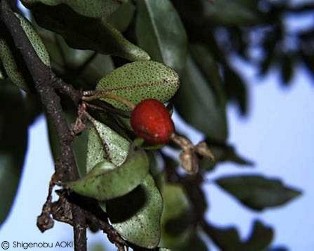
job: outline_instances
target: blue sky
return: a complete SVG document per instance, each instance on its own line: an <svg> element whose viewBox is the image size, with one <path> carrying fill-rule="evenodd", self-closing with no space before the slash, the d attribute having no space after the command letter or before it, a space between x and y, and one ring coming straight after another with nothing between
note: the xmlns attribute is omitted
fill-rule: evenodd
<svg viewBox="0 0 314 251"><path fill-rule="evenodd" d="M244 118L239 116L235 107L230 106L228 110L228 118L230 134L229 142L236 146L239 153L254 161L256 167L252 168L239 167L229 163L221 165L216 171L208 176L209 182L204 186L208 192L207 196L210 203L210 210L207 215L211 222L221 226L238 226L242 238L248 237L251 229L253 220L258 219L271 226L276 230L274 244L286 246L291 250L311 251L314 244L312 235L314 220L310 213L314 211L314 187L313 183L314 171L313 165L314 161L313 151L314 147L314 107L313 98L314 92L313 79L303 67L299 66L290 87L283 87L280 83L280 76L274 69L265 77L260 79L253 68L239 60L235 60L234 65L243 75L249 85L250 109L249 116ZM285 206L270 210L266 210L261 213L254 212L239 205L235 199L218 188L213 182L217 177L239 173L255 173L264 175L270 178L281 178L285 184L301 190L303 195L291 203ZM191 130L196 142L202 138L201 134ZM184 124L176 127L184 131L189 129Z"/></svg>
<svg viewBox="0 0 314 251"><path fill-rule="evenodd" d="M248 118L242 119L237 116L235 109L231 108L228 115L230 124L230 141L236 145L239 152L253 160L256 164L254 170L237 169L231 164L224 165L210 178L218 177L223 174L248 172L261 173L269 177L280 177L287 184L299 188L304 192L302 196L286 206L272 210L267 210L260 214L243 208L231 197L212 184L208 184L209 198L212 202L209 216L215 223L226 226L232 224L240 226L242 236L247 237L251 227L252 220L257 218L272 226L276 229L275 244L287 245L291 250L312 250L314 243L312 236L314 219L311 215L314 209L313 201L314 197L313 181L314 173L313 165L314 161L314 133L313 129L314 119L314 107L313 98L314 92L313 81L305 70L300 68L298 74L294 77L292 87L284 88L278 84L279 77L275 71L263 79L257 79L254 71L249 70L244 73L250 84L250 94L251 110Z"/></svg>

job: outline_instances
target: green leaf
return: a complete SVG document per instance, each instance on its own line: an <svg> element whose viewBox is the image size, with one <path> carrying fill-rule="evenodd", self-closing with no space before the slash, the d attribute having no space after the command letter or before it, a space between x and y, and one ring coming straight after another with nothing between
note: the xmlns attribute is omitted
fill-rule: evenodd
<svg viewBox="0 0 314 251"><path fill-rule="evenodd" d="M101 201L110 199L125 195L139 185L147 175L149 167L149 163L146 154L143 150L138 150L130 149L127 159L121 166L116 166L107 160L102 161L95 165L95 167L82 178L76 181L64 184L69 188L81 195L97 199Z"/></svg>
<svg viewBox="0 0 314 251"><path fill-rule="evenodd" d="M278 60L278 43L283 39L284 35L283 26L281 25L279 26L274 28L274 30L267 35L262 42L261 46L263 50L263 58L260 64L259 74L263 76L264 75L266 75Z"/></svg>
<svg viewBox="0 0 314 251"><path fill-rule="evenodd" d="M225 92L224 94L223 86L223 82L222 77L220 73L219 65L213 54L209 49L207 45L198 43L196 44L191 44L190 46L191 54L197 65L204 76L207 80L208 85L212 90L214 94L217 103L220 103L221 105L225 105L226 101Z"/></svg>
<svg viewBox="0 0 314 251"><path fill-rule="evenodd" d="M75 137L73 144L76 161L80 175L80 177L84 177L89 172L93 169L96 164L105 160L109 161L116 166L119 166L126 161L130 146L130 142L106 125L90 117L92 123L87 125L87 128L81 133ZM59 143L56 137L55 132L51 125L50 121L48 120L49 137L53 155L55 160L58 160L59 150ZM74 123L75 117L69 113L65 113L69 124Z"/></svg>
<svg viewBox="0 0 314 251"><path fill-rule="evenodd" d="M75 137L73 142L72 144L78 170L79 174L81 178L85 176L87 172L91 170L94 165L90 167L87 164L88 148L88 144L90 135L90 131L88 130L84 130L84 131ZM104 160L105 159L100 159L99 162ZM95 164L98 163L95 160Z"/></svg>
<svg viewBox="0 0 314 251"><path fill-rule="evenodd" d="M44 44L32 25L27 19L20 15L16 13L15 14L18 19L19 19L21 26L23 29L28 38L32 45L36 53L41 60L46 66L50 67L50 60L49 55L46 49Z"/></svg>
<svg viewBox="0 0 314 251"><path fill-rule="evenodd" d="M121 33L108 23L102 19L97 19L79 15L66 5L49 6L41 4L38 4L30 6L35 19L40 26L53 31L61 35L70 46L77 49L86 49L93 50L100 53L107 54L111 54L125 58L131 61L140 60L149 60L150 58L147 53L124 38Z"/></svg>
<svg viewBox="0 0 314 251"><path fill-rule="evenodd" d="M232 227L223 228L214 226L211 224L207 223L207 225L202 227L208 236L214 243L217 246L222 250L230 251L233 250L238 250L240 251L240 244L241 242L239 234L236 228Z"/></svg>
<svg viewBox="0 0 314 251"><path fill-rule="evenodd" d="M107 156L106 150L104 144L97 131L94 127L92 127L87 130L86 135L87 133L87 152L85 152L85 160L86 158L84 169L85 167L85 173L88 173L99 163L106 160L110 162L112 162L106 158ZM113 163L112 163L112 164L116 165Z"/></svg>
<svg viewBox="0 0 314 251"><path fill-rule="evenodd" d="M254 166L254 162L239 154L235 148L231 145L225 144L216 144L209 141L207 141L207 143L210 149L215 157L215 163L205 158L201 159L199 163L201 168L207 171L213 171L218 165L217 166L218 163L227 162L231 162L237 164L237 167L252 167Z"/></svg>
<svg viewBox="0 0 314 251"><path fill-rule="evenodd" d="M77 80L81 80L84 81L86 88L93 89L95 88L97 82L106 74L107 74L113 70L114 70L114 65L112 60L110 56L101 54L98 53L90 63L86 67L77 78Z"/></svg>
<svg viewBox="0 0 314 251"><path fill-rule="evenodd" d="M242 3L242 0L229 1L227 0L220 0L212 2L206 1L204 5L204 11L205 15L210 19L212 23L214 23L226 26L231 25L231 26L238 25L248 25L257 24L260 20L259 14L257 10L256 4L254 9Z"/></svg>
<svg viewBox="0 0 314 251"><path fill-rule="evenodd" d="M184 245L178 249L173 249L176 251L192 251L190 250L197 251L208 251L210 250L208 246L206 244L204 240L200 238L200 236L196 233L198 232L194 232L194 234L190 237L188 242Z"/></svg>
<svg viewBox="0 0 314 251"><path fill-rule="evenodd" d="M248 101L248 93L246 84L239 74L232 69L227 67L226 66L225 75L225 92L229 101L234 102L237 106L239 110L241 115L247 115L249 106Z"/></svg>
<svg viewBox="0 0 314 251"><path fill-rule="evenodd" d="M296 57L294 54L290 53L286 53L282 55L281 54L280 65L280 71L282 83L285 85L287 85L291 84L291 81L293 77L294 72L294 68Z"/></svg>
<svg viewBox="0 0 314 251"><path fill-rule="evenodd" d="M250 235L248 239L242 241L236 228L232 227L225 227L225 228L213 226L213 225L208 223L202 227L208 236L215 244L217 246L222 250L231 251L243 250L250 251L261 251L265 250L271 244L273 237L273 231L271 227L266 226L259 221L255 221Z"/></svg>
<svg viewBox="0 0 314 251"><path fill-rule="evenodd" d="M207 143L213 153L216 162L221 162L230 161L239 165L244 166L253 166L254 164L252 161L245 158L239 155L235 147L229 144L218 144L207 139Z"/></svg>
<svg viewBox="0 0 314 251"><path fill-rule="evenodd" d="M122 32L124 32L130 24L133 18L135 10L135 6L133 5L131 1L127 1L120 6L118 10L113 13L109 18L108 21L113 27Z"/></svg>
<svg viewBox="0 0 314 251"><path fill-rule="evenodd" d="M136 32L138 44L149 53L153 60L165 63L167 65L177 70L181 70L185 65L187 53L187 37L185 30L178 14L172 4L170 0L161 0L157 1L153 0L136 0L137 8Z"/></svg>
<svg viewBox="0 0 314 251"><path fill-rule="evenodd" d="M13 83L21 88L27 92L33 87L29 84L33 82L33 81L28 71L25 63L18 49L14 47L14 42L11 37L8 31L0 24L1 33L0 36L0 60L2 63L5 71L9 78ZM15 13L16 17L19 19L21 26L26 34L34 49L36 53L41 60L46 66L50 67L50 60L49 55L46 49L44 44L39 36L29 21L19 14Z"/></svg>
<svg viewBox="0 0 314 251"><path fill-rule="evenodd" d="M105 19L109 17L113 13L127 0L118 0L120 1L112 0L92 0L94 1L86 0L77 0L73 1L63 0L20 0L27 8L31 8L35 5L42 4L50 6L65 5L69 6L73 10L79 14L84 16L96 18L102 17Z"/></svg>
<svg viewBox="0 0 314 251"><path fill-rule="evenodd" d="M81 177L85 176L86 172L87 153L88 131L89 130L85 130L74 138L73 145L74 154L80 177ZM50 150L53 158L56 163L59 159L60 155L60 142L55 128L53 122L50 117L46 117L49 141ZM66 120L69 125L74 124L76 118L76 114L72 113L69 111L65 111L64 114Z"/></svg>
<svg viewBox="0 0 314 251"><path fill-rule="evenodd" d="M219 178L216 182L220 187L233 196L238 200L244 205L252 209L257 210L262 210L266 208L274 207L283 205L293 199L302 194L299 190L285 186L280 179L272 179L266 178L262 176L256 175L241 175L239 176L231 176L227 177Z"/></svg>
<svg viewBox="0 0 314 251"><path fill-rule="evenodd" d="M0 59L6 73L12 83L16 85L25 91L28 91L29 89L28 85L24 78L25 74L24 75L26 69L25 63L21 61L21 58L17 59L14 55L14 49L13 47L8 45L14 45L10 43L7 42L0 34ZM24 65L25 68L21 68L20 65Z"/></svg>
<svg viewBox="0 0 314 251"><path fill-rule="evenodd" d="M160 238L160 221L163 205L162 198L151 175L147 175L142 184L130 193L122 197L115 199L106 202L106 211L109 215L110 221L119 234L128 241L138 246L146 248L153 248L158 245Z"/></svg>
<svg viewBox="0 0 314 251"><path fill-rule="evenodd" d="M5 79L4 75L5 77L5 74L2 68L2 64L1 59L0 57L0 80L4 80Z"/></svg>
<svg viewBox="0 0 314 251"><path fill-rule="evenodd" d="M127 99L135 104L139 103L142 99L153 98L157 99L162 102L166 102L175 94L179 87L179 78L176 72L170 68L160 63L152 61L139 61L127 64L126 64L118 68L102 78L99 82L96 89L123 97ZM131 109L125 105L113 100L106 99L104 100L110 103L117 108L127 110Z"/></svg>
<svg viewBox="0 0 314 251"><path fill-rule="evenodd" d="M51 65L52 69L56 70L57 72L59 71L62 75L65 72L61 72L61 68L63 68L65 63L65 57L67 53L63 48L63 44L66 44L62 38L58 35L37 25L34 21L33 23L32 23L37 32L40 36L47 50L50 57ZM60 42L62 41L63 43Z"/></svg>
<svg viewBox="0 0 314 251"><path fill-rule="evenodd" d="M57 132L54 126L53 127L53 122L51 118L50 117L46 117L48 134L50 150L52 156L54 161L57 161L59 156L60 156L60 147L57 135Z"/></svg>
<svg viewBox="0 0 314 251"><path fill-rule="evenodd" d="M269 245L270 245L272 241L274 236L274 232L272 228L264 225L263 223L257 220L254 223L249 239L246 241L245 246L242 250L252 251L261 250L266 250Z"/></svg>
<svg viewBox="0 0 314 251"><path fill-rule="evenodd" d="M101 54L88 50L80 50L69 47L61 36L40 27L36 25L36 29L41 37L49 53L51 61L52 69L66 81L70 81L76 89L94 89L96 84L101 77L113 70L114 66L110 56Z"/></svg>
<svg viewBox="0 0 314 251"><path fill-rule="evenodd" d="M22 94L19 89L7 80L0 80L0 160L0 226L2 225L9 213L14 200L19 183L24 162L25 155L27 150L27 142L28 136L25 105Z"/></svg>
<svg viewBox="0 0 314 251"><path fill-rule="evenodd" d="M78 164L79 168L79 172L80 174L85 173L86 159L87 139L87 135L85 131L83 133L78 136L74 138L74 142L73 146L74 148L74 152L77 158L76 159L76 163ZM57 132L52 119L48 116L46 118L49 142L50 150L53 158L56 163L59 160L61 152L60 146L60 142L58 137ZM72 111L72 114L69 110L64 112L64 117L69 125L74 124L76 118L76 114ZM81 164L83 161L84 169L81 169ZM78 152L79 154L76 153L77 149L79 149Z"/></svg>
<svg viewBox="0 0 314 251"><path fill-rule="evenodd" d="M161 240L158 246L181 250L181 248L187 245L194 234L195 229L191 227L191 223L192 206L183 188L178 184L165 184L162 188L162 195L164 203L164 207L161 220L161 226L162 230L161 235Z"/></svg>
<svg viewBox="0 0 314 251"><path fill-rule="evenodd" d="M91 127L88 140L87 161L87 172L96 164L100 161L104 159L104 157L109 161L115 165L120 166L127 158L130 145L130 142L111 129L111 128L100 122L96 120L91 120L92 123L95 129L94 131Z"/></svg>
<svg viewBox="0 0 314 251"><path fill-rule="evenodd" d="M212 89L208 87L208 83L191 57L189 56L185 70L183 72L181 80L181 85L174 101L176 109L185 121L204 133L208 138L220 141L225 141L227 137L228 133L225 106L217 102Z"/></svg>

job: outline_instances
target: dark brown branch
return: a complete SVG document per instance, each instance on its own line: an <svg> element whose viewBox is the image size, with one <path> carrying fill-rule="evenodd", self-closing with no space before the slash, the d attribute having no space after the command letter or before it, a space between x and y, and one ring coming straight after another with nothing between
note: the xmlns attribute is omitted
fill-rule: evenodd
<svg viewBox="0 0 314 251"><path fill-rule="evenodd" d="M77 90L71 85L66 84L63 80L57 77L56 77L54 73L52 73L52 84L54 88L55 89L59 91L60 93L65 95L71 98L71 99L74 103L76 105L81 101L82 93L81 91Z"/></svg>
<svg viewBox="0 0 314 251"><path fill-rule="evenodd" d="M54 87L59 86L60 90L69 93L71 92L71 88L65 88L66 85L62 84L58 80L57 82L51 69L42 63L28 39L18 20L9 6L6 0L1 0L1 17L3 22L9 31L14 41L15 45L20 51L33 78L35 86L48 117L52 120L55 127L60 144L60 150L59 163L55 167L57 175L61 181L72 181L78 179L78 174L74 156L71 145L73 137L66 121L64 117L59 97L56 93ZM72 203L71 208L73 219L75 250L81 251L86 250L86 221L83 209ZM75 102L78 102L77 98L74 98Z"/></svg>
<svg viewBox="0 0 314 251"><path fill-rule="evenodd" d="M66 189L56 191L59 196L59 200L52 204L52 213L55 219L73 225L72 213L69 206L73 203L79 206L83 210L87 220L87 224L92 231L96 231L101 230L108 236L108 240L113 243L118 247L123 247L128 246L126 242L109 223L107 216L102 210L99 206L98 201L90 198L80 196L74 193L69 193Z"/></svg>

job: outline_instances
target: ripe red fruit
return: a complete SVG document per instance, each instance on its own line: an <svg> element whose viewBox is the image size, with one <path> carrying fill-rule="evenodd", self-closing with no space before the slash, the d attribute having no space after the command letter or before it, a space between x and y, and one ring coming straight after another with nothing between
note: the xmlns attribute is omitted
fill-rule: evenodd
<svg viewBox="0 0 314 251"><path fill-rule="evenodd" d="M147 142L151 144L165 144L169 142L170 138L174 131L174 125L169 113L164 104L159 101L155 99L146 99L137 104L133 110L131 116L131 125L136 135L142 138Z"/></svg>

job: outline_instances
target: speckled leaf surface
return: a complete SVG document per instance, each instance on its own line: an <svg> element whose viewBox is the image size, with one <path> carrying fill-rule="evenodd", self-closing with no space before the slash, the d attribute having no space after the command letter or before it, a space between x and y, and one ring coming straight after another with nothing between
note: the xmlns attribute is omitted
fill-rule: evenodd
<svg viewBox="0 0 314 251"><path fill-rule="evenodd" d="M28 72L27 71L26 66L17 48L13 47L13 41L9 34L4 27L0 26L1 30L0 39L0 59L3 65L5 71L8 76L13 83L25 91L29 91L32 80ZM50 60L49 55L42 40L33 27L31 23L22 16L18 14L15 14L19 20L22 28L27 36L33 47L36 53L43 63L49 67L50 67Z"/></svg>
<svg viewBox="0 0 314 251"><path fill-rule="evenodd" d="M115 165L119 166L126 160L130 146L130 142L121 136L109 127L102 123L96 120L92 121L94 128L90 128L90 132L88 142L87 170L89 171L91 167L92 167L97 163L96 160L102 160L104 157L109 161ZM97 153L98 157L93 155ZM102 153L99 151L102 150Z"/></svg>
<svg viewBox="0 0 314 251"><path fill-rule="evenodd" d="M67 183L66 186L79 194L102 201L122 196L131 191L141 183L148 173L149 165L148 159L145 152L142 150L134 150L131 148L128 154L128 157L124 163L120 166L116 166L107 160L100 162L84 177L76 181Z"/></svg>
<svg viewBox="0 0 314 251"><path fill-rule="evenodd" d="M97 164L105 160L106 160L107 153L106 153L103 142L99 136L98 132L97 131L94 127L92 127L87 130L87 153L85 153L86 157L85 169L86 174L90 172L95 166Z"/></svg>
<svg viewBox="0 0 314 251"><path fill-rule="evenodd" d="M168 101L176 92L179 87L179 78L176 72L170 68L160 63L152 61L139 61L130 63L118 68L102 78L97 85L97 90L113 93L129 100L135 104L139 103L141 100L149 98L154 98L164 102ZM129 110L128 107L116 101L108 99L104 99L119 109Z"/></svg>
<svg viewBox="0 0 314 251"><path fill-rule="evenodd" d="M162 211L162 198L151 175L147 175L142 184L125 196L106 202L106 212L108 213L111 222L113 226L123 238L132 243L141 247L148 248L153 248L158 245L160 238L160 219Z"/></svg>
<svg viewBox="0 0 314 251"><path fill-rule="evenodd" d="M29 89L27 84L18 64L19 64L14 56L13 52L13 48L10 48L8 44L4 39L0 37L0 56L1 62L4 68L5 72L8 76L12 83L16 85L22 89L26 91Z"/></svg>
<svg viewBox="0 0 314 251"><path fill-rule="evenodd" d="M22 0L21 2L28 8L29 8L33 7L31 6L37 4L42 4L52 6L63 4L68 6L76 12L82 15L90 17L96 18L100 17L107 18L113 13L120 7L122 3L127 2L127 0L92 0L94 1L86 0L77 0L73 1L69 0Z"/></svg>
<svg viewBox="0 0 314 251"><path fill-rule="evenodd" d="M16 13L15 15L16 15L19 20L22 27L24 31L32 45L36 53L41 60L45 65L50 66L50 60L49 55L45 47L45 46L40 37L35 30L30 22L22 16Z"/></svg>
<svg viewBox="0 0 314 251"><path fill-rule="evenodd" d="M121 136L116 132L106 125L102 123L97 120L91 118L92 122L88 124L86 129L80 134L76 137L73 143L75 157L79 169L80 177L83 177L93 169L95 165L101 162L106 160L110 162L116 166L119 166L124 163L128 155L129 150L131 143L126 139Z"/></svg>

